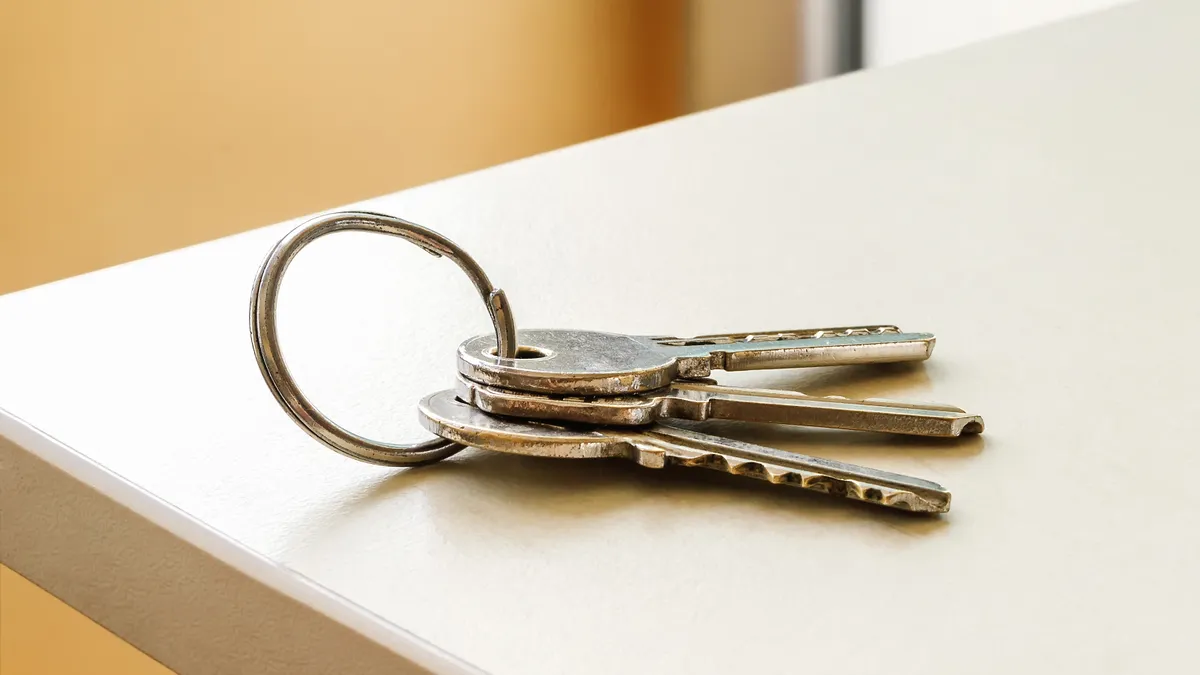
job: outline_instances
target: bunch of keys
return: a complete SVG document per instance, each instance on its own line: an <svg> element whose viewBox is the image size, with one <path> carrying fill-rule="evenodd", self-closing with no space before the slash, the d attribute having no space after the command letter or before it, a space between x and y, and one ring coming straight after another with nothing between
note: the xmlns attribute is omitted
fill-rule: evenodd
<svg viewBox="0 0 1200 675"><path fill-rule="evenodd" d="M509 301L468 254L440 234L400 219L368 212L340 212L314 218L284 237L261 265L251 298L251 338L263 376L279 403L311 436L337 451L363 461L394 466L411 466L440 461L468 445L489 451L557 458L624 458L650 468L677 466L707 468L913 512L938 513L949 511L951 493L932 481L706 434L673 424L673 420L730 420L945 438L983 432L983 418L953 406L874 399L857 400L833 396L809 396L796 392L723 386L710 379L712 372L923 361L930 357L935 341L933 334L904 332L892 325L842 327L703 336L694 338L646 337L577 330L516 330ZM419 404L420 422L437 437L420 443L394 444L366 439L335 424L312 405L295 384L281 356L275 328L275 308L279 284L288 264L301 248L322 235L345 230L369 231L403 237L429 252L453 260L469 277L486 303L496 334L469 338L458 347L456 388L427 395Z"/></svg>

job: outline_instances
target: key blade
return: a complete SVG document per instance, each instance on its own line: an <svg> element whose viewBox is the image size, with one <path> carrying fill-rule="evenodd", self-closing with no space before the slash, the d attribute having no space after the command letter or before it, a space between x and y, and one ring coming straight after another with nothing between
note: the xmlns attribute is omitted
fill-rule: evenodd
<svg viewBox="0 0 1200 675"><path fill-rule="evenodd" d="M604 427L576 428L489 415L457 399L452 389L428 395L419 403L421 425L442 437L486 450L523 455L563 458L627 458L653 469L670 465L697 466L767 480L774 484L794 486L904 510L935 513L948 511L951 495L938 484L917 478L793 453L658 424L645 430Z"/></svg>
<svg viewBox="0 0 1200 675"><path fill-rule="evenodd" d="M624 436L637 452L633 459L641 464L655 468L674 465L706 468L768 481L780 485L788 485L897 509L926 513L944 513L950 509L951 493L932 481L856 465L794 453L659 424L647 431L636 434L627 432Z"/></svg>
<svg viewBox="0 0 1200 675"><path fill-rule="evenodd" d="M875 399L859 400L833 396L810 396L797 392L744 388L697 382L675 382L660 407L660 417L701 421L711 419L731 420L934 437L956 437L961 435L982 433L984 428L983 418L953 406L931 403L915 403Z"/></svg>
<svg viewBox="0 0 1200 675"><path fill-rule="evenodd" d="M568 396L523 392L484 385L459 376L455 388L458 398L488 413L503 416L609 426L645 426L661 419L684 419L698 421L717 419L936 437L955 437L965 434L983 433L983 419L954 406L873 399L856 400L832 396L809 396L798 392L730 387L708 382L679 381L666 389L625 396Z"/></svg>
<svg viewBox="0 0 1200 675"><path fill-rule="evenodd" d="M930 356L937 340L932 333L906 333L891 325L821 328L759 333L736 333L685 338L648 338L654 345L678 359L678 376L688 378L707 377L713 369L731 371L901 362L927 360Z"/></svg>

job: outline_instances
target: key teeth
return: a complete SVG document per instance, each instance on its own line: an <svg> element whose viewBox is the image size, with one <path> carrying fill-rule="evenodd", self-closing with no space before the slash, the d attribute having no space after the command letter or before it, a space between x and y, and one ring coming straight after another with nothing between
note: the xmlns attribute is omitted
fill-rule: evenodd
<svg viewBox="0 0 1200 675"><path fill-rule="evenodd" d="M948 502L943 506L907 490L863 484L855 480L838 478L822 474L800 471L752 460L738 461L716 453L703 453L690 458L673 457L674 462L685 466L713 469L732 474L765 480L773 484L786 484L828 494L915 512L944 512L948 510Z"/></svg>

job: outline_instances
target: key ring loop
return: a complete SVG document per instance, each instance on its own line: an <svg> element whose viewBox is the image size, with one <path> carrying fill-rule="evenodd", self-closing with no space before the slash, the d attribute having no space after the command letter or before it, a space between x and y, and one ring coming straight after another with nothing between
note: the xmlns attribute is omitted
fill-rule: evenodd
<svg viewBox="0 0 1200 675"><path fill-rule="evenodd" d="M412 466L437 462L463 449L463 445L437 437L416 443L388 443L371 440L344 429L320 412L301 392L285 363L278 342L276 319L278 290L286 269L301 249L318 238L334 232L358 230L401 237L437 257L445 257L454 262L464 271L485 301L496 335L498 357L514 358L517 350L516 331L512 312L504 292L493 286L482 269L468 254L451 241L438 233L408 221L378 213L347 211L318 216L297 227L280 240L262 263L252 290L250 309L250 329L253 348L261 373L276 399L294 421L313 437L335 451L365 462L391 466Z"/></svg>

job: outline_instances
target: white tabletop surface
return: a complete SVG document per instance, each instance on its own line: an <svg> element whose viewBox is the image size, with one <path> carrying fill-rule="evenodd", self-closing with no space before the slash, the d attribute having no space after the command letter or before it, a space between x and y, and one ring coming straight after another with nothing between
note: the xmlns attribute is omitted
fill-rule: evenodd
<svg viewBox="0 0 1200 675"><path fill-rule="evenodd" d="M588 328L640 334L687 334L879 322L938 334L938 347L924 366L722 374L721 381L785 386L815 393L946 401L985 416L985 436L950 443L824 431L720 425L711 428L745 439L930 478L953 490L953 509L943 517L917 517L719 474L684 469L655 472L629 463L540 460L470 450L436 466L405 471L357 463L321 447L286 418L261 380L248 343L247 304L256 266L291 222L0 298L0 433L168 529L271 584L294 577L330 593L296 598L428 668L454 672L456 660L496 674L802 672L1181 672L1198 633L1200 513L1188 476L1196 474L1200 319L1196 224L1200 215L1200 5L1182 1L1141 3L931 59L829 81L369 201L363 205L438 229L472 253L513 302L518 326ZM460 270L395 238L350 234L325 239L304 252L286 277L280 311L284 348L304 389L332 416L361 433L398 439L418 436L415 401L452 383L457 342L489 329L484 309ZM212 535L198 535L155 511L162 506ZM39 557L7 550L36 581ZM133 487L145 500L88 473L88 465ZM191 664L157 653L162 641L139 645L183 671ZM267 565L234 562L238 550Z"/></svg>

